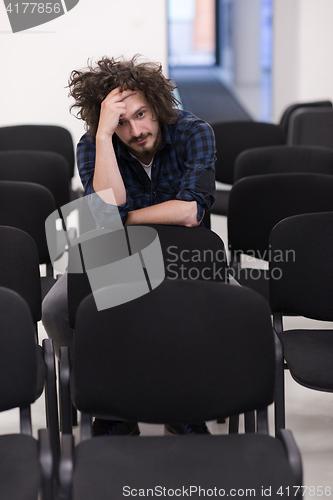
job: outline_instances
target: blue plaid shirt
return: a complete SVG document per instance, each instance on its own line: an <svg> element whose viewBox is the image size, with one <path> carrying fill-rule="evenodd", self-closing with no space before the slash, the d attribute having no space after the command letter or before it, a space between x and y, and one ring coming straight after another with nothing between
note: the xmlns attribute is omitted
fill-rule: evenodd
<svg viewBox="0 0 333 500"><path fill-rule="evenodd" d="M150 179L142 166L137 159L132 157L125 146L114 133L113 142L119 168L126 190L126 202L117 208L124 223L128 212L174 199L188 201L197 201L198 212L197 216L198 222L203 216L204 210L209 211L215 199L215 169L216 153L214 133L210 125L188 112L179 109L179 118L175 124L162 126L162 143L153 160ZM77 147L77 163L80 176L86 195L94 193L93 182L96 149L95 143L86 132L80 140ZM100 226L107 227L114 217L115 206L105 204L98 196L99 206L91 207L95 218Z"/></svg>

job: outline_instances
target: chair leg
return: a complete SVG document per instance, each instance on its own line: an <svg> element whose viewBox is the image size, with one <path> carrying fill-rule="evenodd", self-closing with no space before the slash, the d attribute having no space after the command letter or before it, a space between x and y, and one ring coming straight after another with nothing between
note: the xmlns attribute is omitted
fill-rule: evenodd
<svg viewBox="0 0 333 500"><path fill-rule="evenodd" d="M44 359L47 367L47 371L45 389L46 413L47 417L47 423L50 433L51 446L54 453L55 471L59 462L60 452L59 420L58 411L58 405L56 383L55 361L52 341L49 339L43 339Z"/></svg>
<svg viewBox="0 0 333 500"><path fill-rule="evenodd" d="M229 417L229 433L238 433L239 431L239 415L237 415Z"/></svg>
<svg viewBox="0 0 333 500"><path fill-rule="evenodd" d="M275 333L276 359L276 365L275 388L275 399L274 403L275 423L275 435L277 436L280 429L285 429L285 391L284 374L284 370L283 351L281 343L277 335Z"/></svg>
<svg viewBox="0 0 333 500"><path fill-rule="evenodd" d="M60 347L59 372L59 390L60 412L60 421L62 434L72 434L73 411L72 413L73 406L71 399L69 379L70 377L70 371L69 350L65 347Z"/></svg>
<svg viewBox="0 0 333 500"><path fill-rule="evenodd" d="M249 411L244 414L245 424L245 433L255 433L255 427L256 423L255 416L255 412L253 411Z"/></svg>
<svg viewBox="0 0 333 500"><path fill-rule="evenodd" d="M73 404L72 407L72 426L74 427L78 426L78 414L77 410Z"/></svg>

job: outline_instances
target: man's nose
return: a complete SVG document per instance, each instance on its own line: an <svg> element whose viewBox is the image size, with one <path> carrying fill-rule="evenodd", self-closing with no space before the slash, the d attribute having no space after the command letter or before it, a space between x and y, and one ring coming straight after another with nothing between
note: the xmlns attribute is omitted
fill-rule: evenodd
<svg viewBox="0 0 333 500"><path fill-rule="evenodd" d="M133 137L139 137L141 133L139 125L135 122L131 122L131 132Z"/></svg>

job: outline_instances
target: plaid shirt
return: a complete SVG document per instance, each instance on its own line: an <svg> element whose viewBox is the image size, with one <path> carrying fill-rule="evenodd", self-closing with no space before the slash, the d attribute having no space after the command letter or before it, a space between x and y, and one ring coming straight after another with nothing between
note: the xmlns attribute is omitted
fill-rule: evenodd
<svg viewBox="0 0 333 500"><path fill-rule="evenodd" d="M198 221L203 217L203 209L208 211L214 202L215 196L215 137L210 125L188 112L179 109L179 117L176 123L162 126L162 143L153 160L150 179L142 166L137 159L132 157L125 146L114 133L113 142L119 168L126 190L126 202L118 207L121 218L125 221L128 212L174 199L188 201L197 201L198 212L197 217ZM93 182L96 147L89 134L85 133L80 140L77 147L77 163L80 176L86 195L94 193ZM114 206L108 205L98 197L93 197L99 200L98 204L91 208L99 225L107 228L114 216Z"/></svg>

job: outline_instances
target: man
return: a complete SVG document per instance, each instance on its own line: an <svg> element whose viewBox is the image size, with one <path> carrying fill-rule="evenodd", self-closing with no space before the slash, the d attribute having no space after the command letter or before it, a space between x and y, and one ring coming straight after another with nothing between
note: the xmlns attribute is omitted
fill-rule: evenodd
<svg viewBox="0 0 333 500"><path fill-rule="evenodd" d="M85 70L72 72L69 84L70 94L75 100L73 107L79 108L78 116L85 121L88 132L82 137L77 150L77 161L82 183L87 194L112 187L121 216L125 224L151 223L196 226L201 222L205 211L209 210L214 200L215 184L215 141L211 127L191 114L176 108L177 101L173 93L174 85L162 75L161 66L153 63L139 63L135 56L131 61L117 61L113 59L103 58L96 65Z"/></svg>
<svg viewBox="0 0 333 500"><path fill-rule="evenodd" d="M149 62L140 63L136 55L129 61L103 58L95 65L81 71L72 71L69 82L70 95L76 100L71 108L78 108L78 117L84 120L87 128L77 147L77 163L81 179L86 195L97 193L99 206L92 210L100 228L111 225L115 202L124 224L169 224L190 227L198 226L214 201L215 185L215 141L213 132L210 126L190 113L177 109L178 102L173 93L175 86L162 73L161 65ZM56 347L71 344L71 331L65 324L66 277L62 277L45 299L43 305L43 322L49 336L54 340ZM95 419L93 426L94 434L139 434L137 423L123 422ZM208 433L205 424L186 424L179 426L166 426L170 433ZM106 194L111 187L113 194L111 201Z"/></svg>

